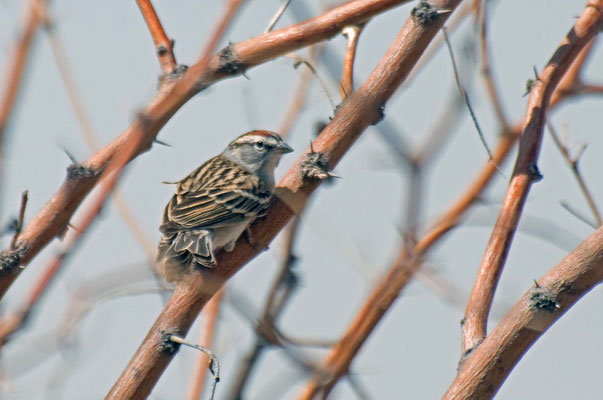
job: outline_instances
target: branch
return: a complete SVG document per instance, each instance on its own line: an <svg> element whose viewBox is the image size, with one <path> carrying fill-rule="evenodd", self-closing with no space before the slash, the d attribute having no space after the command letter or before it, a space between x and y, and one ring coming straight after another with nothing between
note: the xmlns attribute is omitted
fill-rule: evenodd
<svg viewBox="0 0 603 400"><path fill-rule="evenodd" d="M159 131L178 110L184 104L199 91L222 79L239 75L247 69L298 49L332 37L349 24L363 22L375 15L405 2L407 0L356 0L312 19L280 30L264 34L246 41L230 45L207 61L203 59L188 69L181 79L165 86L143 111L144 124L134 123L113 141L81 165L74 167L71 171L88 171L88 173L70 173L58 191L24 230L18 243L20 250L17 254L0 254L0 264L9 266L0 272L0 299L21 272L19 266L27 265L51 240L64 230L74 212L86 196L98 182L100 174L109 164L122 147L131 141L140 138L139 144L132 155L131 160L150 148Z"/></svg>
<svg viewBox="0 0 603 400"><path fill-rule="evenodd" d="M555 144L570 168L595 218L597 227L603 225L603 220L592 195L586 184L586 182L580 170L579 165L580 158L583 153L584 148L576 157L572 157L567 146L563 144L552 124L547 120L547 126Z"/></svg>
<svg viewBox="0 0 603 400"><path fill-rule="evenodd" d="M107 398L142 398L149 395L153 387L173 357L177 349L165 345L165 337L175 333L182 335L186 334L198 313L223 284L246 263L258 254L257 248L265 248L291 218L296 210L300 210L321 182L304 178L301 172L303 164L307 164L311 149L307 149L278 185L277 194L280 198L276 198L265 219L252 225L250 229L257 246L253 247L242 239L238 241L236 251L218 254L218 268L196 271L179 285L136 353L110 392ZM362 86L341 104L334 117L313 143L314 151L319 152L330 169L334 168L356 140L369 125L377 123L383 116L383 107L406 76L447 18L423 3L413 11L414 18L409 18L389 49ZM459 4L458 0L443 2L442 6L452 10Z"/></svg>
<svg viewBox="0 0 603 400"><path fill-rule="evenodd" d="M223 288L211 300L204 311L204 323L201 327L201 333L199 342L202 347L208 348L212 348L213 339L215 332L220 309L221 302L224 292ZM190 400L196 400L201 398L207 373L207 364L211 361L209 357L206 353L199 353L191 376L191 380L187 397Z"/></svg>
<svg viewBox="0 0 603 400"><path fill-rule="evenodd" d="M354 64L356 56L356 51L359 38L364 26L365 25L350 25L352 26L345 27L342 33L347 38L347 45L344 58L343 67L340 84L340 92L343 101L354 91L353 79L354 71Z"/></svg>
<svg viewBox="0 0 603 400"><path fill-rule="evenodd" d="M546 114L552 94L565 73L582 50L600 29L603 18L603 0L591 0L576 23L556 51L540 75L538 80L531 89L527 112L516 163L500 212L484 254L467 306L462 331L462 354L470 353L486 337L488 316L496 288L530 188L533 183L542 179L537 167L537 163L546 119Z"/></svg>
<svg viewBox="0 0 603 400"><path fill-rule="evenodd" d="M414 264L410 258L412 254L420 261L435 244L460 223L461 218L469 210L471 205L478 201L492 180L498 170L496 166L502 164L508 157L521 133L521 126L517 125L506 131L502 125L499 142L493 152L493 162L489 161L459 199L446 211L441 215L410 252L401 251L396 260L385 275L373 289L354 319L338 343L324 360L322 366L323 375L314 377L306 389L306 393L311 392L315 393L345 375L358 351L393 304L414 273L418 270L418 265ZM579 70L584 64L576 60L571 69ZM551 104L551 108L561 104L560 100L567 99L563 94L555 104Z"/></svg>
<svg viewBox="0 0 603 400"><path fill-rule="evenodd" d="M15 44L14 52L11 56L6 58L9 62L7 69L4 91L0 99L0 177L2 177L2 166L4 150L4 138L6 130L9 124L13 109L16 102L22 80L25 70L27 60L34 36L42 22L38 4L41 0L32 0L27 4L28 12L25 23L21 31Z"/></svg>
<svg viewBox="0 0 603 400"><path fill-rule="evenodd" d="M547 329L584 295L603 280L603 227L599 229L551 270L538 280L515 305L498 325L478 347L467 356L456 377L442 399L493 398L506 378L525 353Z"/></svg>
<svg viewBox="0 0 603 400"><path fill-rule="evenodd" d="M171 74L177 69L177 64L173 50L174 41L169 39L163 28L160 20L154 9L150 0L137 0L137 3L148 27L154 42L157 56L162 71L165 76Z"/></svg>

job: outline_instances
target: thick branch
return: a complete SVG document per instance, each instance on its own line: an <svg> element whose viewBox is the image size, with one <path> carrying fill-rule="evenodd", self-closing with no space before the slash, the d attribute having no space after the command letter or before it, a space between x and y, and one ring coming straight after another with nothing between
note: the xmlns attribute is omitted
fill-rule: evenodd
<svg viewBox="0 0 603 400"><path fill-rule="evenodd" d="M474 351L470 353L461 366L457 376L443 398L448 400L457 399L471 399L492 398L496 393L506 378L525 353L542 334L575 303L584 295L603 280L603 226L540 279L526 293L482 343Z"/></svg>
<svg viewBox="0 0 603 400"><path fill-rule="evenodd" d="M257 65L289 52L329 38L338 33L340 29L349 24L362 22L377 14L405 2L405 0L357 0L310 20L242 42L230 45L220 53L213 56L209 62L202 60L190 68L180 80L164 87L145 109L142 117L143 123L134 123L112 142L73 171L90 171L84 174L70 174L58 191L25 229L21 235L19 243L23 248L18 261L19 265L26 265L55 237L62 231L81 202L97 183L101 173L125 144L136 138L141 138L139 145L132 157L133 158L148 150L159 131L184 103L201 90L221 79L241 74L246 68ZM10 273L0 274L0 299L4 295L21 270L17 268Z"/></svg>
<svg viewBox="0 0 603 400"><path fill-rule="evenodd" d="M540 75L538 82L532 87L517 159L511 180L504 198L500 213L485 251L471 295L467 305L463 327L463 339L462 348L464 355L472 350L486 337L487 321L495 291L531 185L542 178L537 168L537 164L549 102L556 86L581 51L600 29L603 19L603 0L594 0L589 2L581 16L556 51Z"/></svg>

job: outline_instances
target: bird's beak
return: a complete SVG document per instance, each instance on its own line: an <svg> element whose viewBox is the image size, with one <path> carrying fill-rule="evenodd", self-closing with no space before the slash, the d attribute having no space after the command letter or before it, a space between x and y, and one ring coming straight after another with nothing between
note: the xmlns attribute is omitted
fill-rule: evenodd
<svg viewBox="0 0 603 400"><path fill-rule="evenodd" d="M293 152L293 149L287 144L283 141L281 141L276 147L276 149L279 153L284 154L288 153Z"/></svg>

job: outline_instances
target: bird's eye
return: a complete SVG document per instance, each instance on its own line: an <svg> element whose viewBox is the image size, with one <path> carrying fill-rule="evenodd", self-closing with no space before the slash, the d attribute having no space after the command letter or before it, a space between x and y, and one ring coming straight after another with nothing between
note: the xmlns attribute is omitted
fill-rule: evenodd
<svg viewBox="0 0 603 400"><path fill-rule="evenodd" d="M256 141L254 145L255 145L256 149L261 150L263 150L265 146L264 143L265 142L260 141Z"/></svg>

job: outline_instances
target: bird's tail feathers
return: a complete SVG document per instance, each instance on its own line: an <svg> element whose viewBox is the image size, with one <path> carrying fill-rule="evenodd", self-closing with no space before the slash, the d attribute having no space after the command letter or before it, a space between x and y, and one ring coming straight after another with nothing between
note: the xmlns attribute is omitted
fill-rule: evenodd
<svg viewBox="0 0 603 400"><path fill-rule="evenodd" d="M216 267L216 261L212 249L213 234L209 231L205 230L178 231L175 235L164 235L161 240L158 251L158 272L169 281L177 281L192 264L198 264L204 267Z"/></svg>

